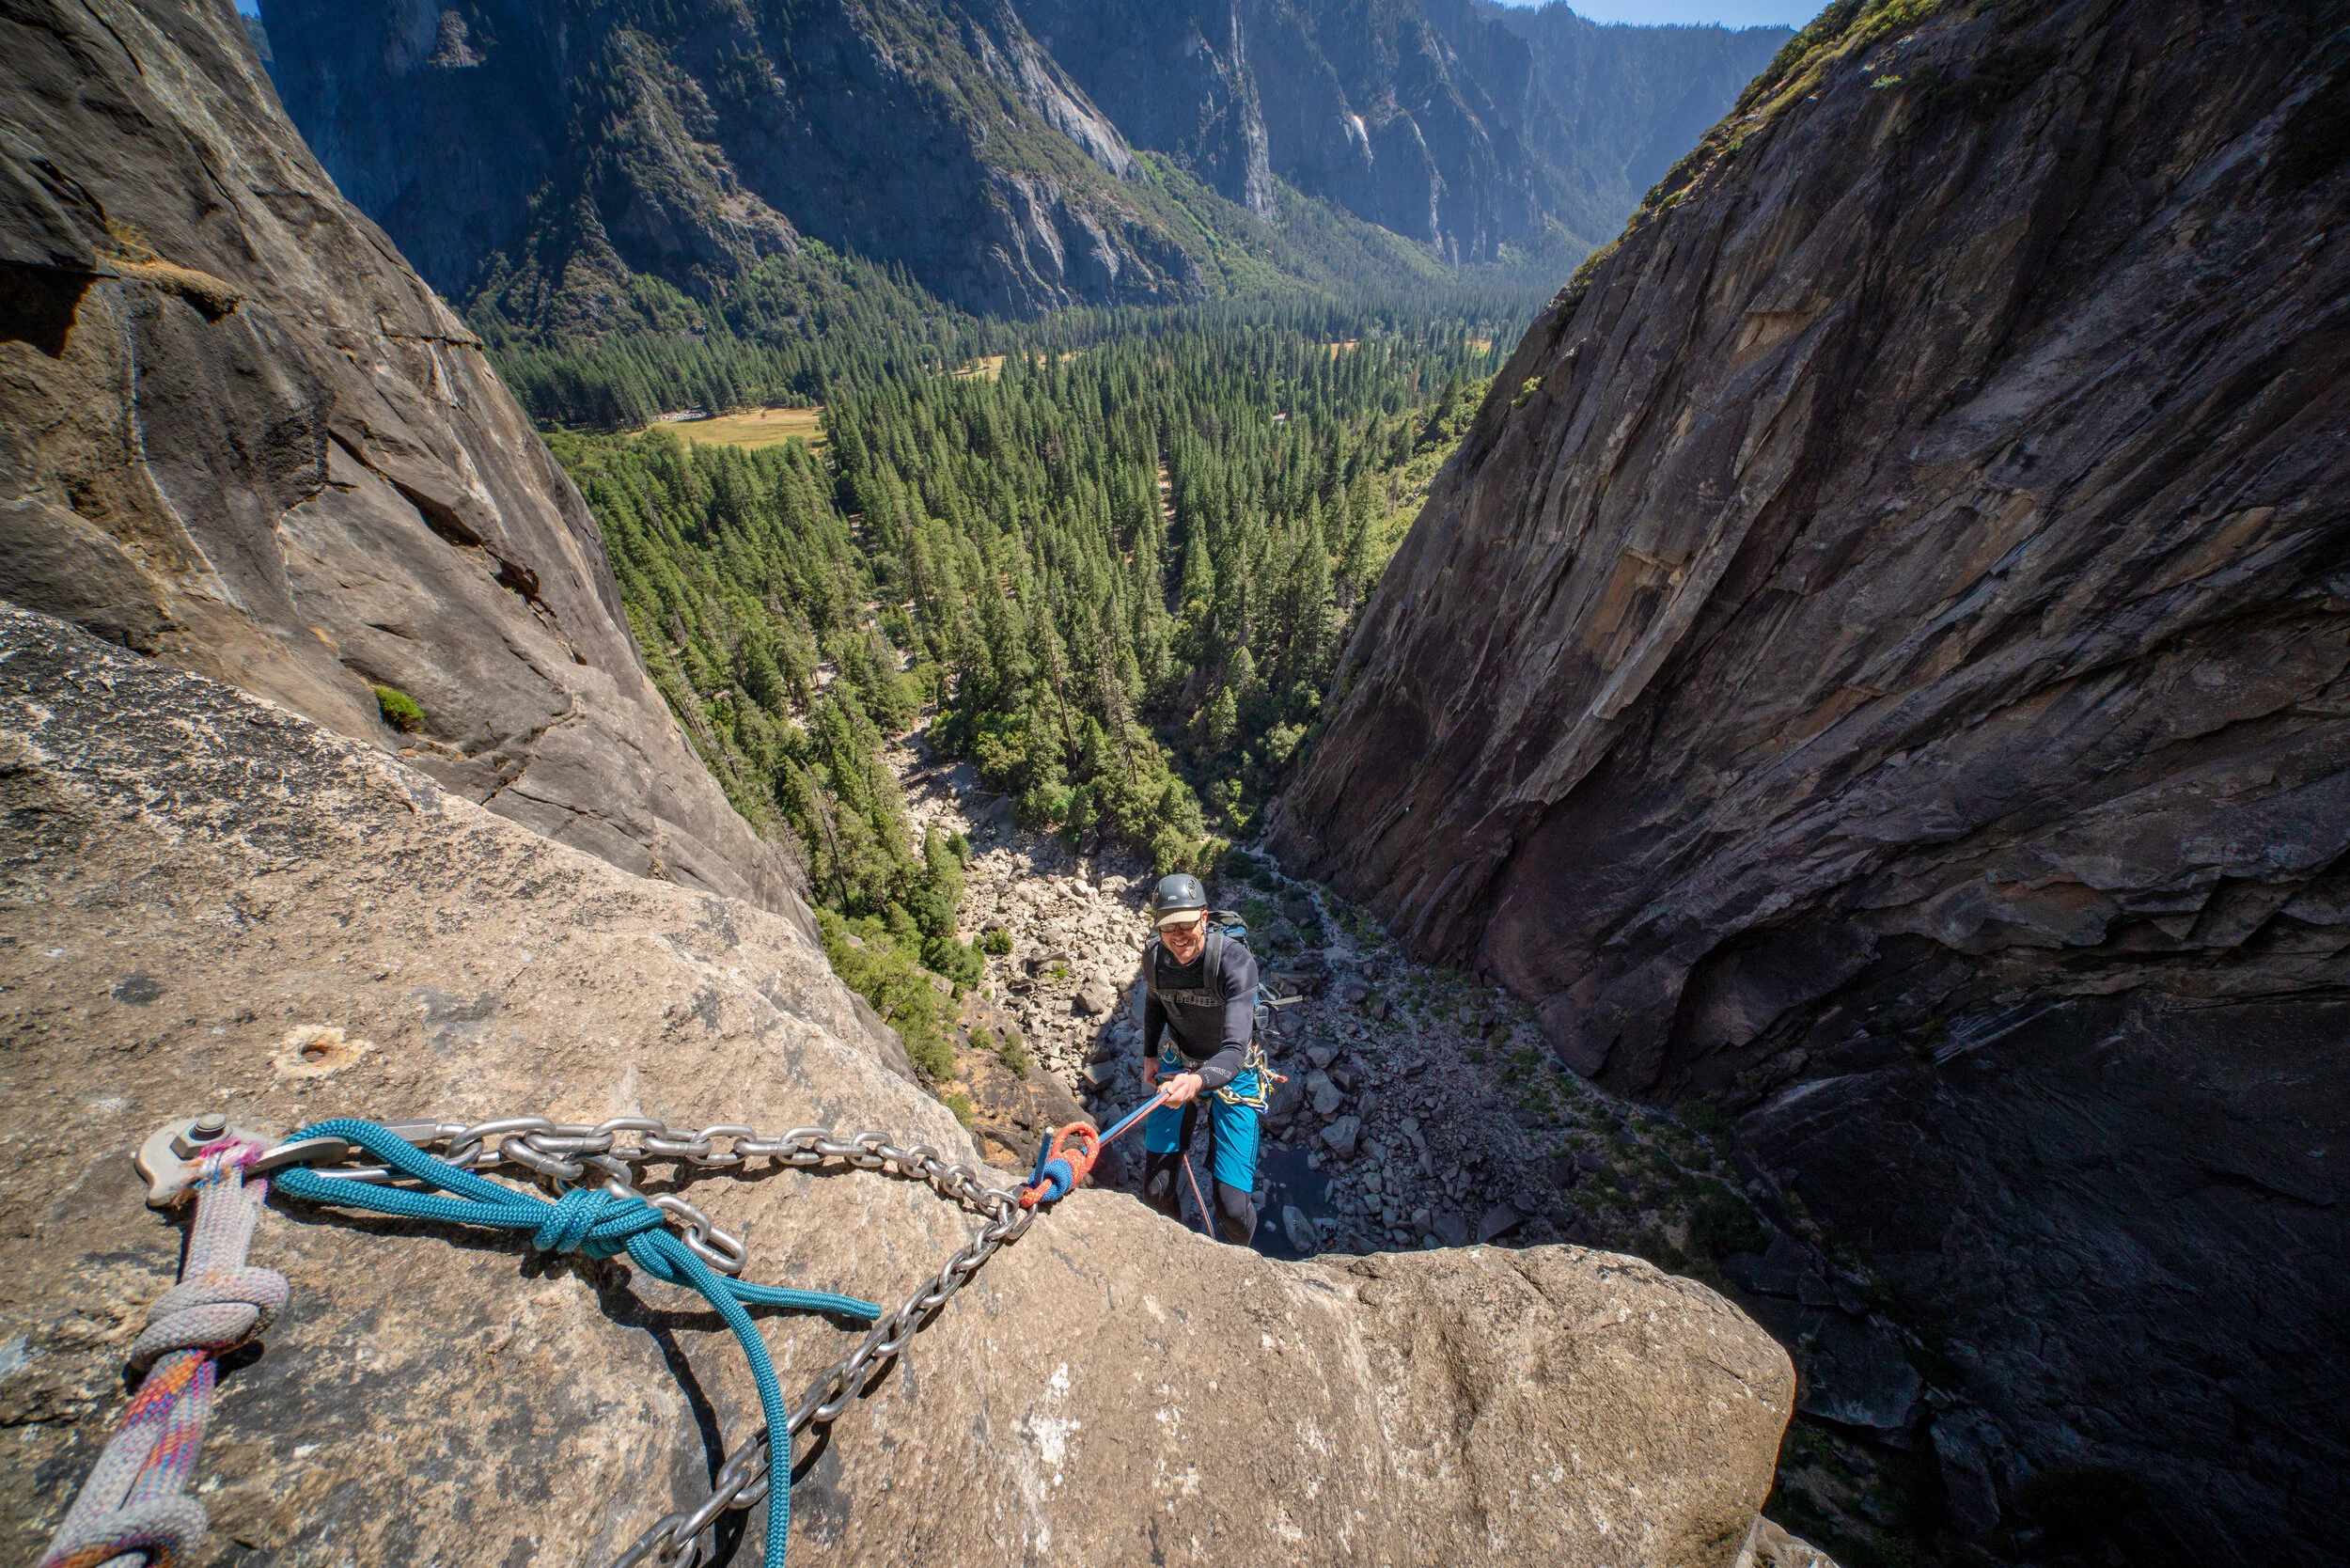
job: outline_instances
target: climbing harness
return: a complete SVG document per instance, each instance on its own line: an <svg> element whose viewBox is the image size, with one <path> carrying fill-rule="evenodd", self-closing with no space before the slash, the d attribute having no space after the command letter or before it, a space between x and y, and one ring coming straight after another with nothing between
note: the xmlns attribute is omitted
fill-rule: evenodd
<svg viewBox="0 0 2350 1568"><path fill-rule="evenodd" d="M1230 1106L1249 1108L1261 1112L1270 1107L1266 1081L1288 1082L1286 1075L1274 1073L1258 1033L1253 1033L1245 1050L1243 1066L1227 1084L1210 1092L1214 1098ZM1253 1088L1245 1090L1238 1087L1246 1081Z"/></svg>
<svg viewBox="0 0 2350 1568"><path fill-rule="evenodd" d="M208 1525L202 1505L183 1495L200 1442L219 1356L262 1331L289 1299L283 1276L243 1262L273 1173L282 1194L306 1201L415 1218L526 1231L540 1249L609 1258L623 1250L650 1276L700 1292L734 1330L752 1367L767 1424L723 1461L707 1499L656 1522L613 1561L611 1568L696 1568L709 1560L705 1533L724 1513L769 1503L765 1563L783 1568L788 1529L791 1438L809 1424L834 1421L998 1249L1026 1231L1039 1200L983 1183L973 1166L948 1163L926 1144L901 1149L875 1131L840 1138L825 1128L799 1127L771 1137L736 1123L681 1130L653 1118L619 1117L590 1127L524 1116L470 1123L324 1121L276 1145L214 1116L171 1123L151 1137L136 1157L155 1208L196 1193L197 1210L181 1282L156 1301L131 1360L153 1366L57 1533L39 1568L160 1568L192 1559ZM637 1168L660 1161L689 1169L739 1168L755 1158L803 1169L834 1161L917 1182L987 1219L982 1229L893 1311L850 1296L744 1283L744 1245L676 1193L648 1198L634 1191ZM822 1312L873 1324L858 1346L815 1379L790 1410L745 1304ZM516 1168L560 1193L554 1201L475 1174L500 1166Z"/></svg>

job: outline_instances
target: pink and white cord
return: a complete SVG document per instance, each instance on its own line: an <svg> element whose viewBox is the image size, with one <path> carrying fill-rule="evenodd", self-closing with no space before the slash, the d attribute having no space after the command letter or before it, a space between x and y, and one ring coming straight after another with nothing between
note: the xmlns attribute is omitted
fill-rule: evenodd
<svg viewBox="0 0 2350 1568"><path fill-rule="evenodd" d="M262 1332L288 1303L290 1289L281 1274L245 1262L268 1187L266 1179L246 1180L246 1168L261 1150L250 1142L225 1142L204 1151L187 1260L180 1281L150 1306L148 1325L131 1349L130 1364L150 1369L38 1568L164 1568L192 1560L210 1523L204 1507L184 1492L196 1466L215 1381L217 1357Z"/></svg>

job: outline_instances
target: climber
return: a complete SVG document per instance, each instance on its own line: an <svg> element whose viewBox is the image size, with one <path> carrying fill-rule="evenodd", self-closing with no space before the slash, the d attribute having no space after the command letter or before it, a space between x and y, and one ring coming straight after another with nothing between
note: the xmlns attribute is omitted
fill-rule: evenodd
<svg viewBox="0 0 2350 1568"><path fill-rule="evenodd" d="M1145 1128L1145 1200L1163 1214L1182 1217L1178 1174L1196 1128L1199 1095L1208 1096L1215 1217L1227 1241L1245 1246L1253 1238L1257 1215L1253 1197L1267 1068L1253 1029L1259 970L1246 945L1212 917L1203 887L1196 877L1176 873L1157 882L1150 909L1157 933L1144 952L1144 1084L1164 1089L1166 1104L1152 1113Z"/></svg>

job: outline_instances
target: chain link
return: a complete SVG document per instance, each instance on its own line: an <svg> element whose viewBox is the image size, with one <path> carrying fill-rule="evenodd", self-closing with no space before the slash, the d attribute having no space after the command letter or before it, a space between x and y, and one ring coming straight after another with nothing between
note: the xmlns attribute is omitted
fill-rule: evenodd
<svg viewBox="0 0 2350 1568"><path fill-rule="evenodd" d="M876 1322L854 1350L813 1379L788 1419L789 1434L835 1420L1002 1247L1021 1237L1040 1211L1021 1206L1019 1190L987 1185L970 1164L950 1164L926 1143L901 1149L872 1130L839 1138L827 1127L797 1127L772 1137L738 1123L682 1130L650 1118L622 1116L592 1126L559 1123L541 1117L511 1117L469 1124L419 1121L386 1123L392 1132L460 1168L478 1171L511 1165L565 1186L597 1183L631 1195L641 1166L668 1162L695 1168L735 1168L757 1157L799 1169L836 1161L928 1184L941 1196L986 1218L987 1223L925 1284ZM710 1496L697 1508L662 1517L614 1560L610 1568L697 1568L708 1560L704 1533L726 1512L755 1507L766 1498L770 1433L763 1428L722 1463ZM665 1194L650 1198L697 1257L727 1275L740 1274L745 1261L745 1246L681 1196ZM336 1164L352 1152L340 1139L316 1137L279 1146L254 1162L258 1171L301 1162L337 1178L384 1184L397 1179L389 1168Z"/></svg>

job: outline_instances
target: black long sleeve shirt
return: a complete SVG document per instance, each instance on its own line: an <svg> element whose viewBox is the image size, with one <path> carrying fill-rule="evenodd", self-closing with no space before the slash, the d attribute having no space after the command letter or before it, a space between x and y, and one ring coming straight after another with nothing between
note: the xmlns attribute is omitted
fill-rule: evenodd
<svg viewBox="0 0 2350 1568"><path fill-rule="evenodd" d="M1147 949L1146 962L1156 965L1146 999L1143 1021L1145 1052L1156 1056L1163 1035L1170 1035L1187 1071L1198 1073L1207 1090L1224 1088L1242 1070L1252 1033L1259 976L1256 962L1245 944L1237 939L1213 940L1192 964L1180 964L1155 938ZM1215 974L1208 973L1209 957L1220 947Z"/></svg>

